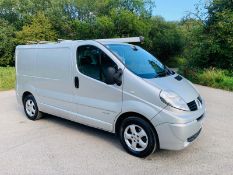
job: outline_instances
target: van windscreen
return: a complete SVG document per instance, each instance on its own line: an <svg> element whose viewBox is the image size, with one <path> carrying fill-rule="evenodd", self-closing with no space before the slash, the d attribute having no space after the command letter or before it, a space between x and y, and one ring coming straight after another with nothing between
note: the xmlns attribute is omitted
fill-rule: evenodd
<svg viewBox="0 0 233 175"><path fill-rule="evenodd" d="M165 76L167 75L167 71L165 66L158 60L152 55L143 49L141 47L127 44L107 44L106 47L112 52L124 63L127 68L135 74L140 77L149 79L154 78Z"/></svg>

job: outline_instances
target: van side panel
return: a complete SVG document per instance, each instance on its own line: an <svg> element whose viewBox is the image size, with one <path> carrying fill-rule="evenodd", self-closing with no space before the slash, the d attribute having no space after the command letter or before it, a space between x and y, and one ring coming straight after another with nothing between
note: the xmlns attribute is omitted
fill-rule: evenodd
<svg viewBox="0 0 233 175"><path fill-rule="evenodd" d="M35 74L35 70L36 52L37 48L23 48L17 47L16 50L16 87L17 99L20 104L22 104L22 97L23 93L27 91L33 93L31 94L36 94L35 85L35 78L34 80Z"/></svg>
<svg viewBox="0 0 233 175"><path fill-rule="evenodd" d="M20 61L16 62L18 63L17 67L18 69L17 73L20 75L30 76L34 76L35 74L35 68L36 54L36 50L38 50L34 48L30 49L26 49L22 48L23 49L18 49L18 58L20 58Z"/></svg>
<svg viewBox="0 0 233 175"><path fill-rule="evenodd" d="M35 67L36 75L36 81L35 85L38 98L39 107L41 111L50 113L56 115L61 115L65 117L70 117L72 110L73 112L72 97L72 89L73 83L71 75L72 59L71 49L67 47L68 48L38 48L37 52L36 63L36 69ZM58 110L50 110L55 107ZM58 113L56 112L61 111Z"/></svg>

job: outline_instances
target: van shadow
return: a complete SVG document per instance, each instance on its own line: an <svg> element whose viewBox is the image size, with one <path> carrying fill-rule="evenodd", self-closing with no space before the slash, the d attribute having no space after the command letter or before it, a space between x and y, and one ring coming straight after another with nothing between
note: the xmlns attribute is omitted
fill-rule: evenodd
<svg viewBox="0 0 233 175"><path fill-rule="evenodd" d="M174 159L174 161L179 157L184 157L186 151L180 150L181 151L177 151L165 150L161 149L159 150L158 150L149 156L145 158L145 159L149 161L158 160L162 160L166 161L164 160Z"/></svg>
<svg viewBox="0 0 233 175"><path fill-rule="evenodd" d="M115 134L105 131L91 127L78 123L65 119L55 116L48 114L44 114L42 119L40 120L55 124L56 125L60 125L61 129L63 127L68 129L73 130L76 132L85 134L86 135L96 137L101 140L102 140L111 144L120 151L124 152L126 155L127 153L123 148L121 145L119 140ZM188 148L178 151L158 150L158 151L145 158L142 158L142 160L152 161L157 160L175 159L180 156L189 155L189 150L193 148ZM19 111L23 114L19 116L22 116L25 120L24 110ZM189 146L192 147L192 146L193 145Z"/></svg>
<svg viewBox="0 0 233 175"><path fill-rule="evenodd" d="M108 142L112 144L113 146L122 151L124 151L120 144L119 140L115 134L102 130L98 129L88 126L78 123L65 119L55 116L48 114L44 114L42 120L45 120L49 122L54 123L58 125L62 125L62 127L65 127L72 130L75 130L80 133L84 133L84 134L96 137L100 139Z"/></svg>
<svg viewBox="0 0 233 175"><path fill-rule="evenodd" d="M52 115L48 114L44 114L42 119L40 120L44 121L58 125L62 128L63 127L68 129L73 130L78 133L82 133L86 135L96 137L101 140L105 142L107 142L117 149L125 154L127 154L127 153L123 148L121 145L119 140L115 134L105 131L91 127L78 123L65 119ZM189 149L189 147L185 149L178 151L158 150L158 151L145 158L141 158L142 160L153 161L158 160L175 159L181 156L188 155L187 153ZM22 117L25 117L24 112L25 111L21 111L22 115ZM192 147L192 146L193 145L189 146Z"/></svg>
<svg viewBox="0 0 233 175"><path fill-rule="evenodd" d="M123 152L126 154L128 153L123 149L123 148L121 145L119 140L115 134L105 131L91 127L78 123L65 119L55 116L48 114L44 114L43 119L41 120L45 120L48 122L55 123L53 124L61 125L61 127L64 127L73 130L77 131L79 133L83 133L83 134L91 136L96 137L103 141L113 145L114 147ZM176 156L181 154L182 154L187 151L179 151L179 154L178 153L178 151L158 150L158 151L145 158L142 158L142 159L150 161L157 160L161 160L169 158L178 157Z"/></svg>

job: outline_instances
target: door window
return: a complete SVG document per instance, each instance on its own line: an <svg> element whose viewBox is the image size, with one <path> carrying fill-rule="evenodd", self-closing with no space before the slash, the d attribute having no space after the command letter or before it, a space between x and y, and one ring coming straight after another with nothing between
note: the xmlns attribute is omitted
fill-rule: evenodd
<svg viewBox="0 0 233 175"><path fill-rule="evenodd" d="M85 75L97 80L105 82L105 73L108 67L114 67L117 71L117 66L108 55L106 55L103 51L98 48L94 46L88 45L84 45L86 46L82 46L78 47L77 52L77 62L79 71Z"/></svg>

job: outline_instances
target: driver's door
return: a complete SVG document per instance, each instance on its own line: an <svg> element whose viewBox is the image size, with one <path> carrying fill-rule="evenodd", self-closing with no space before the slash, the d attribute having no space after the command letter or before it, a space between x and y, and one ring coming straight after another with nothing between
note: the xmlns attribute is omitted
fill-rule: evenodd
<svg viewBox="0 0 233 175"><path fill-rule="evenodd" d="M112 131L113 127L113 124L116 116L121 112L122 104L122 86L114 85L107 85L105 82L104 68L105 70L108 66L118 68L118 65L102 50L98 47L93 45L82 45L77 48L77 60L76 62L77 66L75 71L76 87L74 91L74 100L76 104L78 104L75 111L77 115L76 117L83 123L89 125L106 130Z"/></svg>

